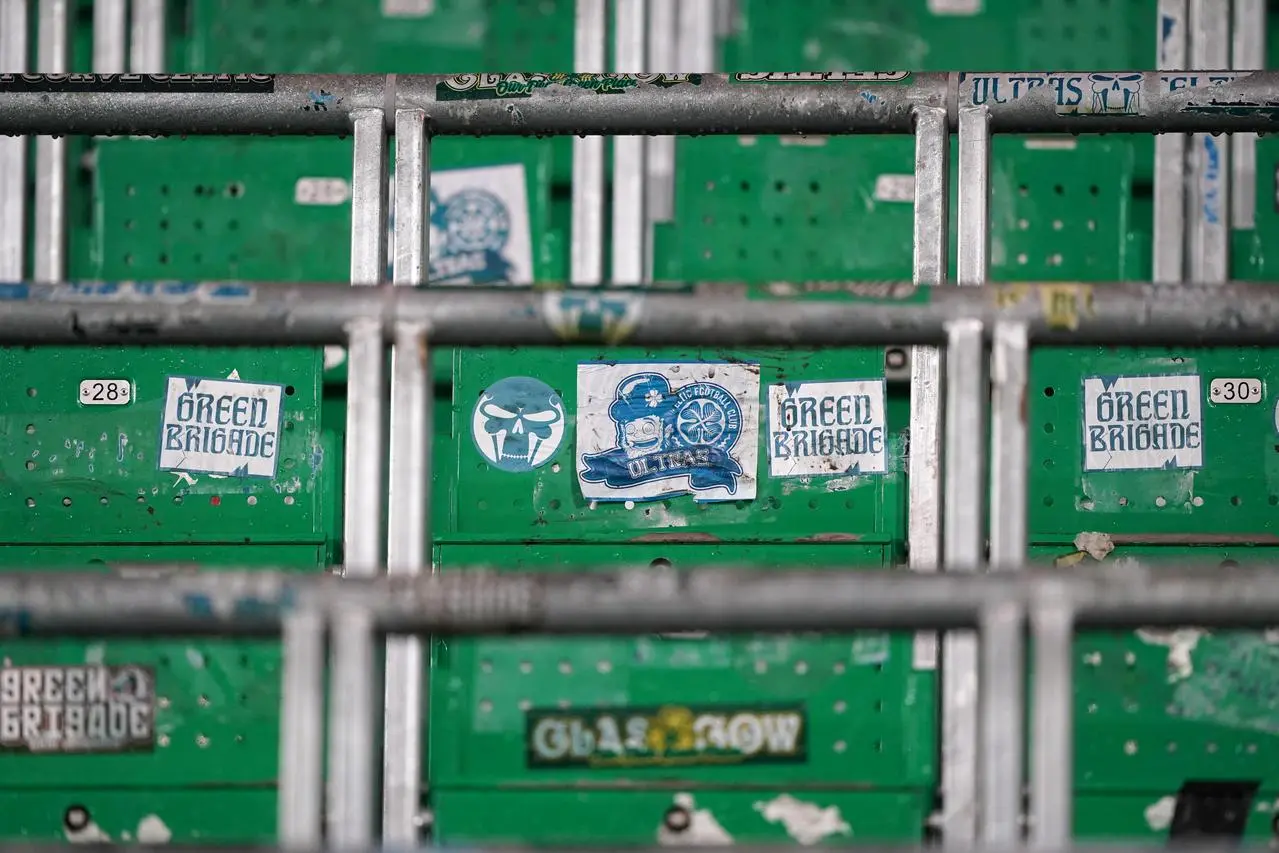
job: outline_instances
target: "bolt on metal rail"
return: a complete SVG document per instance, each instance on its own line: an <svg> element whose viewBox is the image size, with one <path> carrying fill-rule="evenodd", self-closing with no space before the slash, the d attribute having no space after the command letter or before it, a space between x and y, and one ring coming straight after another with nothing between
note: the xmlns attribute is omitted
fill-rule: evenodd
<svg viewBox="0 0 1279 853"><path fill-rule="evenodd" d="M425 219L432 135L589 135L913 133L916 138L915 285L946 283L949 134L959 134L959 285L984 285L988 271L989 162L991 133L1245 133L1271 130L1279 72L1165 70L1152 72L625 74L314 75L0 74L0 134L354 134L351 283L378 286L384 276L388 133L397 138L395 285L421 284L429 248ZM913 570L975 573L985 566L986 347L993 346L992 468L991 564L1004 570L1019 567L1025 552L1025 425L1019 418L1030 344L1069 342L1214 344L1275 343L1279 338L1276 298L1252 287L1066 287L915 290L907 284L897 302L879 306L749 302L722 297L647 295L638 322L601 343L698 344L913 344L909 539ZM186 295L136 286L112 290L14 285L0 319L0 340L8 342L347 342L349 370L345 552L352 583L381 573L383 499L393 508L385 543L393 574L418 575L426 566L430 346L457 343L555 344L574 337L551 297L537 293L419 293L364 286L349 290L203 285ZM1015 841L1020 805L1020 715L1008 710L979 751L978 711L967 688L979 665L973 638L951 634L943 654L945 836L951 843ZM373 699L345 686L371 658L367 611L334 616L335 714L349 721L330 735L329 842L358 848L373 840ZM1071 610L1038 608L1030 617L1044 641L1038 644L1035 734L1044 737L1032 769L1033 838L1041 846L1067 843L1070 823L1069 707L1050 717L1050 689L1068 688ZM387 680L383 838L412 840L422 781L416 726L423 700L416 641L395 639L387 658L399 677ZM282 779L281 805L281 841L312 846L321 838L315 781L297 778L319 767L315 727L287 731ZM390 494L382 496L383 349L393 347ZM1020 676L1005 648L988 649L984 661L1000 672L982 683L982 697L1003 696ZM1011 638L1026 613L1015 603L975 621L989 633ZM291 656L286 686L311 684L321 657L314 650ZM310 616L285 630L293 646L316 639L321 628Z"/></svg>

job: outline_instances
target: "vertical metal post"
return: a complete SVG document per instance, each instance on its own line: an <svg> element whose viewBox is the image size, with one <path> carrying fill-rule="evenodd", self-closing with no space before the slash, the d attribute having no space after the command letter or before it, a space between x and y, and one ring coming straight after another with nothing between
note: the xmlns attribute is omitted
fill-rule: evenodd
<svg viewBox="0 0 1279 853"><path fill-rule="evenodd" d="M1248 230L1255 228L1257 196L1257 133L1237 133L1230 138L1232 173L1230 184L1231 222L1232 228ZM1233 0L1233 26L1232 69L1246 71L1261 70L1266 67L1266 35L1267 17L1266 0Z"/></svg>
<svg viewBox="0 0 1279 853"><path fill-rule="evenodd" d="M166 0L130 0L131 11L130 58L130 69L132 73L163 73L167 70L166 49Z"/></svg>
<svg viewBox="0 0 1279 853"><path fill-rule="evenodd" d="M946 355L943 550L946 571L976 572L984 562L986 477L984 453L986 431L984 413L988 400L985 373L983 326L980 320L962 319L950 323ZM977 715L978 667L976 637L970 632L951 632L946 635L943 650L942 784L944 842L956 846L972 844L976 836L977 757L978 727Z"/></svg>
<svg viewBox="0 0 1279 853"><path fill-rule="evenodd" d="M1229 267L1229 144L1225 138L1202 133L1193 135L1191 149L1193 184L1189 217L1191 261L1189 271L1191 280L1205 282L1223 282L1227 280ZM1189 0L1190 36L1190 65L1195 70L1219 70L1229 66L1230 56L1228 0Z"/></svg>
<svg viewBox="0 0 1279 853"><path fill-rule="evenodd" d="M102 74L123 73L127 71L127 49L128 45L127 6L126 0L96 0L93 4L93 72Z"/></svg>
<svg viewBox="0 0 1279 853"><path fill-rule="evenodd" d="M281 846L301 850L317 850L322 844L324 717L325 634L323 617L315 611L298 611L285 617L283 627L282 687L278 808L278 835Z"/></svg>
<svg viewBox="0 0 1279 853"><path fill-rule="evenodd" d="M1016 847L1021 839L1021 820L1024 737L1024 614L1020 604L1003 603L989 607L982 615L980 640L981 728L981 841L990 846Z"/></svg>
<svg viewBox="0 0 1279 853"><path fill-rule="evenodd" d="M646 158L647 138L642 136L616 136L613 143L612 258L612 283L622 285L638 285L646 280L648 248L648 220L646 212ZM646 58L647 14L648 0L616 0L615 51L615 70L624 73L642 73Z"/></svg>
<svg viewBox="0 0 1279 853"><path fill-rule="evenodd" d="M1031 612L1032 635L1034 644L1032 701L1033 705L1031 776L1031 845L1039 849L1063 849L1069 844L1072 832L1073 755L1073 614L1063 592L1060 597L1048 597Z"/></svg>
<svg viewBox="0 0 1279 853"><path fill-rule="evenodd" d="M18 281L26 278L26 248L27 160L28 138L0 136L0 280ZM0 0L0 73L26 73L28 69L28 0Z"/></svg>
<svg viewBox="0 0 1279 853"><path fill-rule="evenodd" d="M990 564L993 569L1016 569L1024 563L1027 549L1026 512L1028 470L1028 443L1026 417L1029 346L1027 327L1020 323L998 323L993 330L992 374L991 479L990 545Z"/></svg>
<svg viewBox="0 0 1279 853"><path fill-rule="evenodd" d="M1160 134L1155 137L1153 246L1153 280L1160 283L1175 283L1185 280L1187 231L1186 224L1186 170L1187 136L1183 134ZM1175 70L1185 68L1187 59L1187 0L1159 0L1157 41L1158 47L1157 63L1160 70Z"/></svg>
<svg viewBox="0 0 1279 853"><path fill-rule="evenodd" d="M951 325L946 361L943 541L944 562L948 571L977 571L984 561L986 477L984 455L986 389L983 330L979 321L961 320ZM977 827L978 762L976 745L978 741L977 693L979 681L977 637L970 632L950 632L944 637L942 664L942 753L943 837L948 845L969 845L976 839ZM991 135L988 109L979 107L959 111L958 285L983 286L988 276L990 156Z"/></svg>
<svg viewBox="0 0 1279 853"><path fill-rule="evenodd" d="M373 838L375 692L378 688L375 672L376 658L372 622L367 612L351 609L334 615L330 653L330 716L327 843L335 849L359 850L371 848Z"/></svg>
<svg viewBox="0 0 1279 853"><path fill-rule="evenodd" d="M716 70L716 50L717 11L720 7L720 0L679 0L679 50L681 63L695 73L708 73Z"/></svg>
<svg viewBox="0 0 1279 853"><path fill-rule="evenodd" d="M958 284L984 286L988 274L989 252L989 204L991 135L988 109L984 106L960 109L958 118L959 136L958 246Z"/></svg>
<svg viewBox="0 0 1279 853"><path fill-rule="evenodd" d="M647 181L648 213L650 223L670 222L674 215L676 136L656 136L647 141L648 175ZM698 73L712 69L688 69L678 52L677 0L650 0L648 51L647 68L663 71ZM651 240L648 255L647 278L652 278L652 249Z"/></svg>
<svg viewBox="0 0 1279 853"><path fill-rule="evenodd" d="M425 326L405 322L395 328L392 361L387 559L390 575L419 575L428 561L432 384ZM382 841L407 847L419 844L418 820L421 809L423 750L421 734L424 716L423 640L416 636L388 636L386 642L386 675L384 721ZM429 265L429 139L423 110L399 110L396 115L396 206L393 281L399 287L424 283Z"/></svg>
<svg viewBox="0 0 1279 853"><path fill-rule="evenodd" d="M912 572L937 572L940 566L941 530L942 399L941 394L941 357L939 348L917 346L912 349L911 366L908 478L908 559ZM915 117L915 158L913 280L920 285L944 285L948 277L950 134L945 108L918 108ZM922 669L936 669L937 635L932 631L918 631L915 638L914 667Z"/></svg>
<svg viewBox="0 0 1279 853"><path fill-rule="evenodd" d="M35 240L34 277L40 282L55 282L65 279L67 152L65 137L37 136L36 141L36 187L34 232ZM38 44L37 67L41 73L69 73L68 0L38 0Z"/></svg>
<svg viewBox="0 0 1279 853"><path fill-rule="evenodd" d="M574 136L572 140L573 150L570 273L571 282L575 284L598 284L604 275L605 167L605 139L601 136ZM576 0L575 21L574 70L579 73L602 73L606 71L607 37L607 0Z"/></svg>

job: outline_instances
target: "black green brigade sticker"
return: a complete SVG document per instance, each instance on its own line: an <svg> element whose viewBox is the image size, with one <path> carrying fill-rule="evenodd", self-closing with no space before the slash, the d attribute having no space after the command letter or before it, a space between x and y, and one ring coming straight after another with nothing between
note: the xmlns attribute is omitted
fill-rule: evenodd
<svg viewBox="0 0 1279 853"><path fill-rule="evenodd" d="M694 74L543 73L485 73L456 75L437 84L436 97L438 101L481 100L531 97L534 92L554 85L585 90L599 94L620 94L637 88L640 84L653 85L666 88L678 85L701 85L702 75Z"/></svg>
<svg viewBox="0 0 1279 853"><path fill-rule="evenodd" d="M275 92L275 76L266 74L0 74L0 93L92 93L269 94Z"/></svg>
<svg viewBox="0 0 1279 853"><path fill-rule="evenodd" d="M581 768L630 768L740 765L750 763L800 763L807 760L807 720L803 704L767 705L669 705L660 707L599 709L576 711L534 709L526 712L526 759L530 769Z"/></svg>
<svg viewBox="0 0 1279 853"><path fill-rule="evenodd" d="M775 72L737 73L732 75L732 79L736 82L753 83L757 82L780 83L810 83L833 82L856 83L899 83L907 81L911 76L911 71L859 72Z"/></svg>

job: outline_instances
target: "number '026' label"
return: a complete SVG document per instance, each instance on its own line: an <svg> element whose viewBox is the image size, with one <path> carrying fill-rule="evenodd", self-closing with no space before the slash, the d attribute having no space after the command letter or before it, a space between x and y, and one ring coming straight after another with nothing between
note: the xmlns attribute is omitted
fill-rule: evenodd
<svg viewBox="0 0 1279 853"><path fill-rule="evenodd" d="M110 405L126 405L132 402L132 391L130 381L122 379L87 379L80 382L78 397L80 403L87 406Z"/></svg>
<svg viewBox="0 0 1279 853"><path fill-rule="evenodd" d="M1262 402L1263 396L1263 386L1261 380L1257 378L1218 378L1210 382L1209 401L1214 404L1256 404Z"/></svg>

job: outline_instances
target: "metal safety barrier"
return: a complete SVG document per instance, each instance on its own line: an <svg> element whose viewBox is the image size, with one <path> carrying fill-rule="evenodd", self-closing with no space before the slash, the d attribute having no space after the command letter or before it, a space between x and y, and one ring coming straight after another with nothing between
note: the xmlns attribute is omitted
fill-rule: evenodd
<svg viewBox="0 0 1279 853"><path fill-rule="evenodd" d="M589 340L580 317L598 312L601 344L704 345L913 345L909 477L909 551L913 570L965 573L1020 567L1025 555L1026 427L1021 415L1031 343L1275 344L1279 339L1279 304L1263 288L1220 284L1214 274L1199 287L992 287L973 292L900 286L884 304L776 302L693 294L418 292L373 286L349 290L263 286L8 286L0 319L0 343L320 343L344 340L348 347L348 411L344 546L347 579L368 579L382 572L384 545L390 576L414 578L427 568L431 347L452 344L548 344ZM354 134L351 283L378 286L386 267L388 134L396 134L394 285L422 284L429 257L427 218L430 142L433 135L589 135L910 133L916 135L914 284L939 286L947 281L950 134L959 135L958 284L984 285L988 276L989 160L992 133L1201 133L1270 131L1279 112L1279 73L1169 70L1153 72L614 74L322 75L0 74L0 134ZM946 636L943 657L943 831L948 842L1014 844L1019 836L1022 741L1013 705L981 727L969 687L978 672L977 642L962 632ZM334 616L332 713L357 727L330 731L327 840L339 846L366 847L374 836L371 794L375 702L343 681L374 665L370 611L355 609ZM391 843L414 843L421 795L421 645L415 637L391 637L386 648L382 838ZM1037 697L1034 733L1042 742L1034 765L1032 838L1040 847L1065 845L1070 833L1069 708ZM1038 684L1069 677L1070 607L1033 608ZM314 677L322 625L312 614L284 630L290 647L290 685ZM987 644L982 695L1016 694L1021 644ZM302 807L282 796L281 842L314 847L322 837L317 799L308 793ZM393 347L388 493L383 496L384 346ZM986 347L992 348L990 550L986 555ZM986 632L1012 638L1026 614L1021 603L979 621ZM281 773L312 773L318 755L288 756ZM614 285L640 284L633 253ZM19 173L11 155L0 163L0 183ZM574 259L574 271L599 268L598 258ZM41 265L36 277L57 280L57 265ZM939 348L948 348L944 384Z"/></svg>

